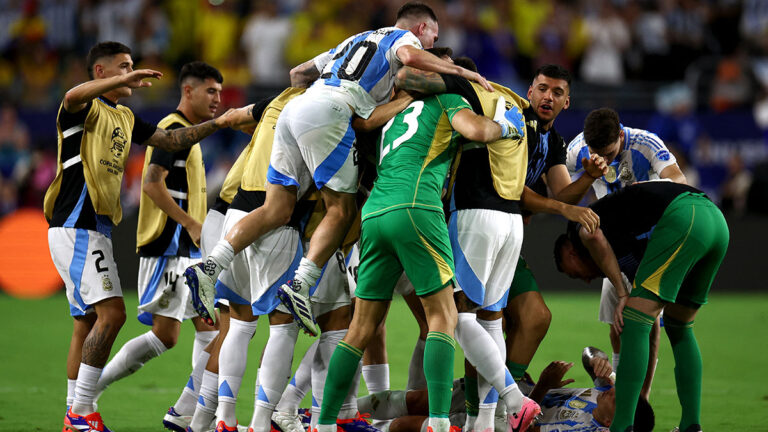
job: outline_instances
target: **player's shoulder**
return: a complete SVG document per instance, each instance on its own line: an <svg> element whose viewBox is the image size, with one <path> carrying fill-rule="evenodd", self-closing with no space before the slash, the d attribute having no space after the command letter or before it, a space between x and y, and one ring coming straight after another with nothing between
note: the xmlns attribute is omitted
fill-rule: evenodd
<svg viewBox="0 0 768 432"><path fill-rule="evenodd" d="M574 138L568 143L567 148L568 153L577 153L581 151L581 149L587 146L584 138L584 134L585 133L581 132Z"/></svg>
<svg viewBox="0 0 768 432"><path fill-rule="evenodd" d="M650 131L643 129L627 127L624 127L623 130L625 134L625 138L628 142L630 147L648 147L655 151L665 149L666 147L662 139L656 134Z"/></svg>

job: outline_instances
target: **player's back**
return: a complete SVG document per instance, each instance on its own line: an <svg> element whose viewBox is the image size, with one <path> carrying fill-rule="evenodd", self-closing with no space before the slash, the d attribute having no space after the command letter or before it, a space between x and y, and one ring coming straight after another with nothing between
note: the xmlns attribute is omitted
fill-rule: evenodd
<svg viewBox="0 0 768 432"><path fill-rule="evenodd" d="M393 27L387 27L377 30L364 32L350 37L333 49L315 58L315 65L322 68L320 77L312 86L313 92L320 89L344 93L347 97L347 102L360 117L367 118L376 106L389 100L396 72L402 65L396 54L397 50L404 45L410 45L420 49L421 45L418 39L410 31Z"/></svg>
<svg viewBox="0 0 768 432"><path fill-rule="evenodd" d="M395 208L406 207L419 207L442 212L441 197L442 187L449 168L458 148L450 121L455 113L463 109L470 109L469 104L460 96L452 94L443 94L415 101L386 124L382 130L382 135L377 151L378 177L374 185L374 189L363 210L363 219Z"/></svg>

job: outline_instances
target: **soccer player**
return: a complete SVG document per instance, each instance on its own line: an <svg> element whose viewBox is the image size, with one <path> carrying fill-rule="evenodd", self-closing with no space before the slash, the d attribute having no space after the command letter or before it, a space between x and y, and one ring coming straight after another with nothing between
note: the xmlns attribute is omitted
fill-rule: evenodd
<svg viewBox="0 0 768 432"><path fill-rule="evenodd" d="M468 423L481 430L492 427L496 400L489 384L488 378L505 401L508 412L518 412L522 395L504 370L504 359L507 349L503 344L500 311L504 308L522 243L521 205L540 211L562 214L572 220L579 220L593 228L600 222L591 211L540 197L525 186L530 179L537 180L546 168L553 190L566 196L576 187L586 191L589 185L571 185L564 164L564 143L556 132L550 133L551 125L558 113L568 105L569 75L561 67L549 66L538 70L528 97L534 96L531 107L521 98L507 89L495 84L497 91L507 95L523 110L526 120L528 160L525 147L502 142L488 146L465 146L456 172L451 205L450 233L453 250L457 265L457 276L462 292L456 294L459 319L457 338L469 362L479 370L481 377L479 395L475 393L474 377L471 372L467 375L470 415ZM418 71L411 68L405 68L398 73L397 84L411 90L426 91L453 91L465 97L473 106L494 100L492 94L460 77ZM529 299L523 311L535 311L546 308L540 295ZM522 354L531 357L543 335L533 335L529 338L537 343ZM499 356L487 355L488 345L499 347ZM523 323L527 317L524 312L514 320ZM476 224L477 219L486 220L483 224ZM483 401L477 412L478 399ZM545 117L540 121L539 113Z"/></svg>
<svg viewBox="0 0 768 432"><path fill-rule="evenodd" d="M438 34L437 18L429 7L420 3L406 3L398 12L395 26L367 32L352 36L333 49L291 70L293 86L304 86L316 79L308 92L287 105L278 122L270 165L265 205L241 220L202 263L189 270L189 285L199 291L208 315L212 310L213 284L220 271L228 266L236 254L264 234L288 221L298 198L313 184L318 188L328 211L318 226L306 256L302 259L290 285L285 285L280 292L284 302L296 319L297 324L313 335L317 335L317 328L308 298L310 289L321 274L321 269L338 247L356 215L357 168L352 147L354 136L350 123L353 114L366 120L376 107L390 99L394 75L403 64L427 70L461 75L487 86L487 82L478 74L452 64L422 50L433 46Z"/></svg>
<svg viewBox="0 0 768 432"><path fill-rule="evenodd" d="M639 181L651 180L662 178L685 184L686 180L675 159L658 136L647 131L623 126L616 111L608 108L600 108L589 113L584 124L584 131L568 144L566 165L574 182L592 180L593 174L583 175L584 171L583 161L595 155L601 156L608 165L606 172L591 184L597 198L601 198L607 194ZM616 289L608 279L603 279L599 316L599 320L612 326L615 308L619 300ZM643 389L643 396L648 399L655 369L660 333L660 323L656 322L652 331L650 343L650 365ZM612 331L609 333L613 349L613 366L617 370L620 347L619 334Z"/></svg>
<svg viewBox="0 0 768 432"><path fill-rule="evenodd" d="M606 276L617 289L619 300L613 318L613 330L621 335L621 348L616 389L616 412L610 430L616 432L632 431L632 421L649 362L649 337L653 323L664 309L665 330L671 343L675 361L675 377L682 413L679 429L685 432L701 431L700 412L702 373L702 359L693 331L694 318L699 308L706 303L710 287L725 254L729 240L729 231L722 213L702 192L687 185L665 181L651 181L628 186L595 202L591 206L601 218L601 228L592 234L570 222L566 233L559 237L555 246L555 258L558 269L571 277L588 281L599 276ZM623 285L622 273L633 283L631 292Z"/></svg>
<svg viewBox="0 0 768 432"><path fill-rule="evenodd" d="M151 326L151 330L125 343L103 370L96 389L100 394L112 383L139 370L146 362L176 345L182 320L191 318L196 330L195 344L205 346L214 338L216 329L203 322L196 314L189 298L190 293L180 276L186 268L200 258L201 225L207 209L207 197L205 191L205 170L199 143L186 150L171 152L152 148L146 149L137 233L137 250L140 256L139 275L139 322ZM220 101L222 77L219 71L206 63L197 61L183 65L179 75L181 98L177 110L160 121L158 128L172 130L201 123L214 117Z"/></svg>
<svg viewBox="0 0 768 432"><path fill-rule="evenodd" d="M430 425L434 432L446 432L450 426L447 417L453 371L453 333L456 323L456 310L453 302L454 272L447 230L442 209L441 196L447 171L457 149L457 142L453 137L454 130L469 140L480 142L493 142L502 137L520 136L513 125L521 121L519 113L505 111L503 98L499 98L495 118L499 124L473 113L468 103L456 95L438 95L414 102L385 125L377 154L378 176L371 194L363 207L356 305L350 330L334 352L329 369L317 432L334 431L338 411L365 349L386 313L395 283L404 270L422 301L430 331L426 341L424 366L427 385L430 390Z"/></svg>
<svg viewBox="0 0 768 432"><path fill-rule="evenodd" d="M87 66L90 80L67 91L57 116L58 142L58 165L57 174L46 194L44 202L45 215L49 222L49 245L53 262L65 283L74 325L67 362L68 388L67 403L70 407L65 417L65 426L77 431L108 430L93 406L97 382L107 361L111 347L125 319L125 308L111 242L111 229L123 218L120 203L120 185L131 142L146 144L170 152L185 150L217 130L228 125L229 114L193 126L167 131L141 120L127 107L117 104L119 99L130 96L133 89L152 86L143 79L161 77L162 73L151 70L133 70L130 48L115 42L101 42L92 47L87 57Z"/></svg>
<svg viewBox="0 0 768 432"><path fill-rule="evenodd" d="M582 354L582 363L593 381L595 387L583 388L565 388L573 379L562 379L574 363L559 361L551 362L542 372L529 396L541 404L542 414L527 430L531 432L607 432L615 412L615 392L613 388L613 370L604 352L592 347L588 347L589 355ZM391 418L395 419L390 428L391 432L414 432L422 430L426 412L427 391L405 391L383 392L360 398L358 404L362 413L370 414L373 419ZM465 404L465 393L462 388L466 386L466 382L455 380L452 400L451 421L454 426L467 427L463 408ZM653 430L655 420L653 410L645 399L639 398L634 423L634 432L649 432ZM501 432L507 431L506 425L497 415L494 430Z"/></svg>

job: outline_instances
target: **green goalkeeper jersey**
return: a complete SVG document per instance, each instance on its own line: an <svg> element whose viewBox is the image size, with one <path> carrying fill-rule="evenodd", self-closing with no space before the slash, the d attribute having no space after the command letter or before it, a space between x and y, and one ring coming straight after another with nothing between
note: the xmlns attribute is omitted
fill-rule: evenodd
<svg viewBox="0 0 768 432"><path fill-rule="evenodd" d="M362 209L362 221L396 209L407 208L419 208L440 212L444 211L441 201L442 190L451 163L457 151L458 145L455 138L459 135L454 132L450 122L455 114L463 109L472 109L467 101L455 94L442 94L415 101L391 120L383 127L377 153L378 175L371 194Z"/></svg>

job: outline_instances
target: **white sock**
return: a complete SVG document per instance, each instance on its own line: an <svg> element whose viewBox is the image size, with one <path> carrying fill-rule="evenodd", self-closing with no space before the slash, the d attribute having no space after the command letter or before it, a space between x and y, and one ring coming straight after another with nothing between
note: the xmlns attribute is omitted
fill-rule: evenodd
<svg viewBox="0 0 768 432"><path fill-rule="evenodd" d="M196 362L199 357L201 352L211 343L218 333L217 329L212 331L196 331L193 345L192 360L192 368L194 369L196 365Z"/></svg>
<svg viewBox="0 0 768 432"><path fill-rule="evenodd" d="M199 394L203 373L211 354L205 351L201 351L196 361L196 365L193 369L188 381L176 403L172 406L179 415L193 415Z"/></svg>
<svg viewBox="0 0 768 432"><path fill-rule="evenodd" d="M77 380L75 379L67 379L67 394L66 403L67 407L71 407L74 401L75 397L75 391Z"/></svg>
<svg viewBox="0 0 768 432"><path fill-rule="evenodd" d="M311 387L311 367L318 343L317 338L310 347L306 351L292 379L287 386L279 402L276 407L276 411L290 413L297 413L299 405Z"/></svg>
<svg viewBox="0 0 768 432"><path fill-rule="evenodd" d="M256 394L254 412L251 424L254 432L269 432L271 416L291 376L291 368L295 344L298 337L298 327L293 323L288 324L276 325L270 325L270 335L264 350L259 376L259 387Z"/></svg>
<svg viewBox="0 0 768 432"><path fill-rule="evenodd" d="M295 279L302 281L302 288L308 289L316 284L317 280L320 276L322 270L312 261L304 257L300 260L300 264L295 273Z"/></svg>
<svg viewBox="0 0 768 432"><path fill-rule="evenodd" d="M495 413L499 396L497 391L490 384L487 380L480 375L478 378L478 394L479 398L478 415L475 421L473 428L479 432L494 428ZM495 320L487 320L477 319L477 321L483 328L493 339L503 362L506 358L506 348L504 339L501 319Z"/></svg>
<svg viewBox="0 0 768 432"><path fill-rule="evenodd" d="M93 408L93 404L97 391L97 383L102 372L102 369L91 366L84 363L80 363L75 392L75 397L71 409L73 413L80 415L85 416L94 412Z"/></svg>
<svg viewBox="0 0 768 432"><path fill-rule="evenodd" d="M408 415L406 400L407 391L402 390L398 391L389 391L389 390L370 394L357 399L358 411L362 414L370 414L371 418L375 420L389 420ZM375 406L372 402L376 401Z"/></svg>
<svg viewBox="0 0 768 432"><path fill-rule="evenodd" d="M372 365L362 365L362 375L367 387L369 394L390 390L389 369L389 364L376 364Z"/></svg>
<svg viewBox="0 0 768 432"><path fill-rule="evenodd" d="M248 351L248 346L256 330L258 321L244 321L230 318L230 326L220 349L219 360L218 395L218 421L223 420L227 426L232 427L236 425L235 405L246 367Z"/></svg>
<svg viewBox="0 0 768 432"><path fill-rule="evenodd" d="M140 369L146 362L160 355L168 349L151 330L130 340L123 345L118 352L104 368L101 376L98 381L97 388L99 393L103 392L108 385L133 373Z"/></svg>
<svg viewBox="0 0 768 432"><path fill-rule="evenodd" d="M477 370L478 374L482 376L497 389L500 397L504 400L508 412L513 413L518 412L522 406L522 400L523 396L505 365L498 349L491 351L487 347L495 347L496 343L491 336L477 321L475 314L471 313L459 313L455 337L464 351L466 357Z"/></svg>
<svg viewBox="0 0 768 432"><path fill-rule="evenodd" d="M205 269L213 281L217 280L221 271L229 267L235 255L233 247L231 245L226 239L222 238L216 245L204 262Z"/></svg>
<svg viewBox="0 0 768 432"><path fill-rule="evenodd" d="M477 417L475 416L470 415L466 415L465 419L465 424L463 428L462 429L463 432L472 432L474 429L475 422Z"/></svg>
<svg viewBox="0 0 768 432"><path fill-rule="evenodd" d="M337 430L337 426L336 424L326 425L322 425L316 424L312 426L311 425L313 432L316 429L317 432L336 432ZM314 413L313 416L314 418Z"/></svg>
<svg viewBox="0 0 768 432"><path fill-rule="evenodd" d="M620 357L620 353L613 352L612 355L612 366L614 371L616 371L618 369Z"/></svg>
<svg viewBox="0 0 768 432"><path fill-rule="evenodd" d="M408 370L408 379L406 389L409 390L416 390L425 389L427 386L424 374L423 361L425 344L425 340L418 338L413 351Z"/></svg>
<svg viewBox="0 0 768 432"><path fill-rule="evenodd" d="M432 432L449 432L450 426L450 420L447 418L440 418L428 417L428 426L432 428Z"/></svg>
<svg viewBox="0 0 768 432"><path fill-rule="evenodd" d="M203 374L197 405L190 426L193 431L207 431L210 427L212 421L213 421L218 403L218 394L217 390L218 384L218 374L205 370Z"/></svg>
<svg viewBox="0 0 768 432"><path fill-rule="evenodd" d="M337 345L347 333L347 329L341 330L322 332L318 339L318 345L313 359L311 368L312 396L312 406L311 410L312 414L310 418L312 427L316 427L319 416L322 402L324 386L327 376L329 361ZM343 418L340 413L338 418Z"/></svg>

